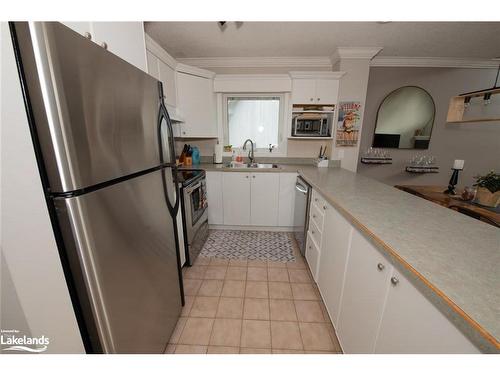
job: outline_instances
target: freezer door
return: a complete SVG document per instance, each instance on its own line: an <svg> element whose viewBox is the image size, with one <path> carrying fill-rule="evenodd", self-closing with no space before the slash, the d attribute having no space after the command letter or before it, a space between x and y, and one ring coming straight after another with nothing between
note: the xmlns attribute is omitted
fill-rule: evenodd
<svg viewBox="0 0 500 375"><path fill-rule="evenodd" d="M163 353L181 312L181 297L178 262L174 232L174 224L164 200L161 171L156 171L76 197L54 199L65 247L75 279L83 281L77 286L78 296L89 309L84 315L88 324L94 324L97 328L99 343L105 353ZM164 171L171 176L170 167Z"/></svg>
<svg viewBox="0 0 500 375"><path fill-rule="evenodd" d="M31 107L35 118L36 130L40 143L52 193L65 192L77 190L155 167L160 164L158 133L158 121L160 109L160 94L157 80L91 41L58 22L32 22L28 23L14 23Z"/></svg>

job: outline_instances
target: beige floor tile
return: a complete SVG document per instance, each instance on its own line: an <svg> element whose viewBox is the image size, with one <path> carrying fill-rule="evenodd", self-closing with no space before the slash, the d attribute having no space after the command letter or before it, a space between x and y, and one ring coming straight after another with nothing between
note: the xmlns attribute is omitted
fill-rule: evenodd
<svg viewBox="0 0 500 375"><path fill-rule="evenodd" d="M207 279L214 279L223 280L225 277L225 275L227 267L223 266L208 266L205 273L204 278Z"/></svg>
<svg viewBox="0 0 500 375"><path fill-rule="evenodd" d="M217 318L228 318L241 319L243 314L243 308L244 304L243 302L243 298L221 297L219 303L216 315Z"/></svg>
<svg viewBox="0 0 500 375"><path fill-rule="evenodd" d="M184 292L186 296L195 296L197 293L201 285L202 281L203 280L193 279L184 279L183 282Z"/></svg>
<svg viewBox="0 0 500 375"><path fill-rule="evenodd" d="M247 263L248 266L251 267L267 267L267 261L255 260L248 260Z"/></svg>
<svg viewBox="0 0 500 375"><path fill-rule="evenodd" d="M204 318L197 318L189 317L185 325L180 338L178 342L179 344L198 345L208 345L213 324L214 319Z"/></svg>
<svg viewBox="0 0 500 375"><path fill-rule="evenodd" d="M231 346L237 346L240 344L242 319L216 319L214 323L209 345Z"/></svg>
<svg viewBox="0 0 500 375"><path fill-rule="evenodd" d="M296 322L285 322L271 321L271 326L272 348L275 349L295 349L299 350L303 349L302 341L298 323Z"/></svg>
<svg viewBox="0 0 500 375"><path fill-rule="evenodd" d="M268 268L268 279L269 281L278 282L289 282L289 280L288 273L286 268Z"/></svg>
<svg viewBox="0 0 500 375"><path fill-rule="evenodd" d="M318 350L314 351L305 351L305 354L339 354L341 353L336 353L332 351L321 351Z"/></svg>
<svg viewBox="0 0 500 375"><path fill-rule="evenodd" d="M197 295L200 296L220 296L222 291L223 285L223 281L221 280L203 280L203 281L198 291Z"/></svg>
<svg viewBox="0 0 500 375"><path fill-rule="evenodd" d="M240 354L272 354L271 349L247 348L240 348Z"/></svg>
<svg viewBox="0 0 500 375"><path fill-rule="evenodd" d="M322 312L323 313L324 321L329 322L330 322L330 317L327 310L325 305L323 301L321 301L323 300L319 301Z"/></svg>
<svg viewBox="0 0 500 375"><path fill-rule="evenodd" d="M227 266L229 262L229 259L217 258L214 257L210 259L210 265L213 266Z"/></svg>
<svg viewBox="0 0 500 375"><path fill-rule="evenodd" d="M270 299L270 308L271 320L278 321L297 321L297 317L294 304L292 300L278 299Z"/></svg>
<svg viewBox="0 0 500 375"><path fill-rule="evenodd" d="M190 267L186 267L184 273L184 278L187 279L203 279L207 268L206 266L194 266Z"/></svg>
<svg viewBox="0 0 500 375"><path fill-rule="evenodd" d="M307 270L303 269L288 269L289 278L291 283L311 283L312 281Z"/></svg>
<svg viewBox="0 0 500 375"><path fill-rule="evenodd" d="M246 267L247 265L247 260L245 259L230 259L229 262L229 266L232 267Z"/></svg>
<svg viewBox="0 0 500 375"><path fill-rule="evenodd" d="M246 280L247 267L228 267L225 277L226 280Z"/></svg>
<svg viewBox="0 0 500 375"><path fill-rule="evenodd" d="M217 308L219 300L219 297L211 297L197 296L195 299L189 315L191 317L199 317L214 318L216 315Z"/></svg>
<svg viewBox="0 0 500 375"><path fill-rule="evenodd" d="M303 259L300 257L301 258L296 258L296 261L294 262L287 262L287 268L290 269L306 269L307 267Z"/></svg>
<svg viewBox="0 0 500 375"><path fill-rule="evenodd" d="M168 344L166 348L164 353L167 354L173 354L175 352L176 346L177 345L172 344Z"/></svg>
<svg viewBox="0 0 500 375"><path fill-rule="evenodd" d="M304 351L302 350L283 349L282 349L273 349L272 352L274 354L304 354Z"/></svg>
<svg viewBox="0 0 500 375"><path fill-rule="evenodd" d="M188 316L192 307L194 300L195 297L193 296L185 295L185 304L182 309L181 312L181 316L186 317Z"/></svg>
<svg viewBox="0 0 500 375"><path fill-rule="evenodd" d="M169 341L170 344L176 344L178 341L180 337L186 323L187 319L186 317L179 317L179 318L172 334Z"/></svg>
<svg viewBox="0 0 500 375"><path fill-rule="evenodd" d="M293 299L292 291L291 288L290 283L280 282L269 282L269 298L278 299Z"/></svg>
<svg viewBox="0 0 500 375"><path fill-rule="evenodd" d="M298 318L299 321L304 322L325 322L325 318L321 309L320 301L309 301L295 300L295 306Z"/></svg>
<svg viewBox="0 0 500 375"><path fill-rule="evenodd" d="M245 293L245 281L225 280L224 283L222 293L221 295L224 297L244 297Z"/></svg>
<svg viewBox="0 0 500 375"><path fill-rule="evenodd" d="M333 352L338 353L342 353L342 349L337 336L334 328L332 324L330 322L326 325L328 325L328 330L330 334L330 337L332 341L334 347Z"/></svg>
<svg viewBox="0 0 500 375"><path fill-rule="evenodd" d="M195 261L194 264L196 266L205 265L209 265L210 263L210 259L211 258L207 257L198 256Z"/></svg>
<svg viewBox="0 0 500 375"><path fill-rule="evenodd" d="M177 345L175 350L175 354L206 354L207 350L207 346L195 345Z"/></svg>
<svg viewBox="0 0 500 375"><path fill-rule="evenodd" d="M267 266L266 268L258 267L248 267L247 272L247 280L252 281L267 281Z"/></svg>
<svg viewBox="0 0 500 375"><path fill-rule="evenodd" d="M286 262L274 261L268 261L267 264L268 267L271 268L286 268Z"/></svg>
<svg viewBox="0 0 500 375"><path fill-rule="evenodd" d="M241 348L271 348L271 342L270 323L269 321L255 320L243 320L242 330L241 337Z"/></svg>
<svg viewBox="0 0 500 375"><path fill-rule="evenodd" d="M262 320L269 320L269 300L261 298L245 298L244 303L244 308L243 319Z"/></svg>
<svg viewBox="0 0 500 375"><path fill-rule="evenodd" d="M269 294L268 293L268 286L267 282L255 281L247 281L246 283L245 296L247 298L268 298Z"/></svg>
<svg viewBox="0 0 500 375"><path fill-rule="evenodd" d="M300 322L299 324L305 351L306 350L310 350L333 351L334 347L329 331L329 325L325 323L306 323Z"/></svg>
<svg viewBox="0 0 500 375"><path fill-rule="evenodd" d="M319 300L319 297L317 293L312 284L308 283L291 283L293 298L297 300Z"/></svg>
<svg viewBox="0 0 500 375"><path fill-rule="evenodd" d="M240 349L239 346L234 347L222 346L208 346L207 354L238 354Z"/></svg>

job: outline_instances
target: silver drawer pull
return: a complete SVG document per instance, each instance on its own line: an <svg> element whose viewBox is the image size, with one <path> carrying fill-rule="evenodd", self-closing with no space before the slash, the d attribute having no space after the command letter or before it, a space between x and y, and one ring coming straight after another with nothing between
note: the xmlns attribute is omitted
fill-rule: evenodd
<svg viewBox="0 0 500 375"><path fill-rule="evenodd" d="M315 232L316 231L312 230L312 234L315 234Z"/></svg>
<svg viewBox="0 0 500 375"><path fill-rule="evenodd" d="M314 218L316 218L316 215L314 214L311 216Z"/></svg>
<svg viewBox="0 0 500 375"><path fill-rule="evenodd" d="M392 278L391 276L391 280L390 278L392 284L395 286L399 283L399 279L397 277L393 276Z"/></svg>
<svg viewBox="0 0 500 375"><path fill-rule="evenodd" d="M381 263L378 263L377 266L378 270L381 271L385 268L385 265Z"/></svg>
<svg viewBox="0 0 500 375"><path fill-rule="evenodd" d="M324 207L323 205L323 209L326 210L327 208L326 204Z"/></svg>
<svg viewBox="0 0 500 375"><path fill-rule="evenodd" d="M100 46L105 49L107 50L108 46L106 42L101 42Z"/></svg>

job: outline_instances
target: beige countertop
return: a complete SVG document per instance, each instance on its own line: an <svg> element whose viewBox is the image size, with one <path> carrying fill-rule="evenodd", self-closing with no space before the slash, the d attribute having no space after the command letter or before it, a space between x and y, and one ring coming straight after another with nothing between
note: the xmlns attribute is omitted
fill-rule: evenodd
<svg viewBox="0 0 500 375"><path fill-rule="evenodd" d="M257 172L297 172L332 205L336 208L356 227L367 235L373 243L389 257L397 267L413 280L416 286L473 342L485 352L500 352L500 229L484 223L356 173L339 168L318 168L306 165L280 165L279 169L259 170ZM198 167L207 170L236 171L250 171L246 169L225 168L221 165L203 164Z"/></svg>

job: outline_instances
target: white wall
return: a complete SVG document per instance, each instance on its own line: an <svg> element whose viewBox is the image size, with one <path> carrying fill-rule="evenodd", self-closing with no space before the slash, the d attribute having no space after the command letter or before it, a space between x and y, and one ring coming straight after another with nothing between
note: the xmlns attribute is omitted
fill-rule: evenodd
<svg viewBox="0 0 500 375"><path fill-rule="evenodd" d="M45 335L51 340L46 353L83 353L84 349L67 288L44 197L29 130L7 22L1 22L1 29L1 181L1 245L2 259L6 263L2 268L8 267L12 283L6 282L1 285L3 295L17 295L18 305L2 304L1 309L2 316L8 317L18 315L20 306L32 335L37 336ZM21 329L25 327L10 326L18 323L9 319L2 320L2 329Z"/></svg>

